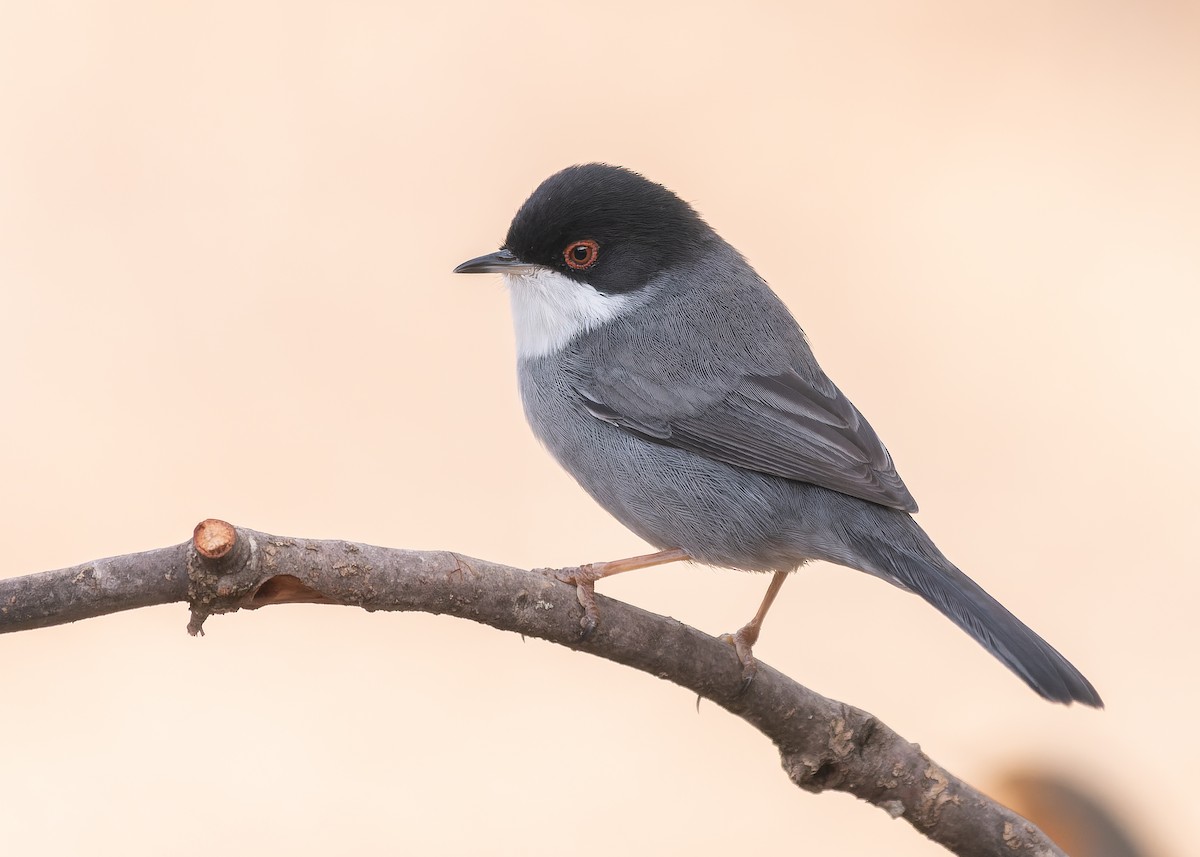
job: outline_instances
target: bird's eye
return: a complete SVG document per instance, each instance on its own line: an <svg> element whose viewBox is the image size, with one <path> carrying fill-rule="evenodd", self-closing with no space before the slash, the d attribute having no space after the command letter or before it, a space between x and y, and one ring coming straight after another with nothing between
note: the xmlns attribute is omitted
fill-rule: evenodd
<svg viewBox="0 0 1200 857"><path fill-rule="evenodd" d="M576 270L585 270L592 267L597 261L599 249L598 243L590 238L573 242L564 249L564 260L569 267Z"/></svg>

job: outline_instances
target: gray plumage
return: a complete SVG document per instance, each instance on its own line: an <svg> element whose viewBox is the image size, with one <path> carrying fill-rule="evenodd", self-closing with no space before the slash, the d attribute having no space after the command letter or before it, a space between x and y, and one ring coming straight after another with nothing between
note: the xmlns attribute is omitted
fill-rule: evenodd
<svg viewBox="0 0 1200 857"><path fill-rule="evenodd" d="M670 192L622 169L592 165L557 174L532 196L515 220L506 245L512 264L551 268L531 235L577 215L587 226L567 222L548 242L556 254L572 238L596 238L600 248L595 270L610 261L609 277L623 258L642 265L636 282L580 279L564 267L563 282L598 291L602 312L559 347L520 357L519 380L526 416L536 435L580 485L628 528L659 549L679 548L705 564L755 571L790 571L811 560L825 560L867 572L923 597L1049 700L1102 705L1090 683L1062 656L949 562L910 516L917 506L873 429L820 368L792 315L746 261L672 194L679 211L656 196ZM669 220L679 235L666 262L654 266L653 218ZM621 211L625 199L641 192L667 212ZM579 196L586 200L586 213L577 214Z"/></svg>

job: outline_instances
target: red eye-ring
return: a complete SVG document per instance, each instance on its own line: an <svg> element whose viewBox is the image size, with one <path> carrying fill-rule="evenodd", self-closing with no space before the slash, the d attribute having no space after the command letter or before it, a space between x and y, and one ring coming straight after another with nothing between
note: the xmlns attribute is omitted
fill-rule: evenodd
<svg viewBox="0 0 1200 857"><path fill-rule="evenodd" d="M585 270L593 266L598 259L599 245L595 240L585 239L573 242L565 249L563 254L566 264L571 268L577 270Z"/></svg>

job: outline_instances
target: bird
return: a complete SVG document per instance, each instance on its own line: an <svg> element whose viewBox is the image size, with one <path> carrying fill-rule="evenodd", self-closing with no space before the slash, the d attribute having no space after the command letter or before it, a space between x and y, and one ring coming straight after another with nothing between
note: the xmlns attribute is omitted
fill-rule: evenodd
<svg viewBox="0 0 1200 857"><path fill-rule="evenodd" d="M744 692L759 669L753 651L767 613L788 575L811 561L827 561L873 575L926 600L1048 701L1104 707L1100 695L1078 669L946 558L912 516L918 507L875 430L819 366L805 334L784 303L742 255L711 228L693 206L668 189L623 166L592 163L569 166L545 179L516 211L500 250L458 264L454 273L503 275L511 306L520 393L527 422L544 447L596 502L658 551L651 554L557 570L558 578L576 586L585 639L599 624L593 584L607 576L679 560L773 575L758 612L743 628L722 637L737 653Z"/></svg>

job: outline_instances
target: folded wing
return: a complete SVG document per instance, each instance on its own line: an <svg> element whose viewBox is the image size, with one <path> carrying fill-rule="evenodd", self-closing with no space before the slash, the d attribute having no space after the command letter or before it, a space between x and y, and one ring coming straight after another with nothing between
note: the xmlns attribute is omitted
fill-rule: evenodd
<svg viewBox="0 0 1200 857"><path fill-rule="evenodd" d="M629 370L590 379L586 388L576 388L586 409L595 417L654 442L670 445L739 467L820 486L903 511L916 512L917 504L896 471L888 452L868 422L827 377L794 371L773 375L745 375L713 398L684 387L656 383Z"/></svg>

